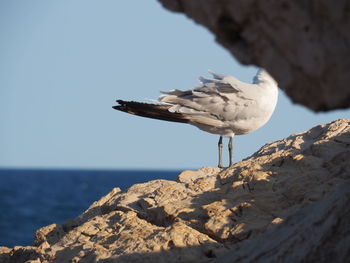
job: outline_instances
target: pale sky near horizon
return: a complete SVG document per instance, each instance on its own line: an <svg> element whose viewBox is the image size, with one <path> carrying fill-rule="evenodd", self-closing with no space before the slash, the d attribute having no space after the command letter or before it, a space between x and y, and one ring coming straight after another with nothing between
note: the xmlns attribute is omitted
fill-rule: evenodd
<svg viewBox="0 0 350 263"><path fill-rule="evenodd" d="M257 67L240 65L225 49L215 42L214 37L208 30L182 15L167 11L157 1L67 0L55 1L33 0L1 0L0 5L0 116L0 167L103 169L186 169L217 165L217 146L218 136L206 133L190 125L158 121L129 115L112 109L116 99L141 100L158 97L160 90L179 89L188 89L197 85L199 75L208 76L207 69L233 75L242 80L250 82L257 71ZM294 104L281 92L277 108L269 123L254 133L235 137L234 146L235 161L248 157L265 144L308 129L316 125L342 118L349 118L350 109L316 114L305 108ZM227 164L227 140L225 140L224 163Z"/></svg>

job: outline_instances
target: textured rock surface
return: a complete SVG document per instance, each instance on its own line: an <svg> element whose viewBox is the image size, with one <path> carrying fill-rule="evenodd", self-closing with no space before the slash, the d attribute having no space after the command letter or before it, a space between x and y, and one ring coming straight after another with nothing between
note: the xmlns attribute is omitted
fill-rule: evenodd
<svg viewBox="0 0 350 263"><path fill-rule="evenodd" d="M335 4L331 1L324 0L314 1L308 0L286 1L269 1L237 0L227 1L205 0L190 1L182 0L159 0L165 7L173 11L182 12L214 33L218 42L230 51L242 64L254 64L266 68L276 79L281 87L291 97L294 102L302 104L314 110L325 110L350 107L350 91L349 87L350 79L349 69L350 64L350 1L340 0Z"/></svg>
<svg viewBox="0 0 350 263"><path fill-rule="evenodd" d="M132 186L125 193L116 188L100 200L92 204L84 214L62 225L53 224L40 229L36 232L34 245L30 247L0 248L0 263L20 262L187 262L346 262L350 255L350 151L350 122L346 120L339 120L332 123L315 127L310 130L264 146L250 158L240 162L227 169L205 167L197 171L186 171L179 175L177 181L156 180Z"/></svg>

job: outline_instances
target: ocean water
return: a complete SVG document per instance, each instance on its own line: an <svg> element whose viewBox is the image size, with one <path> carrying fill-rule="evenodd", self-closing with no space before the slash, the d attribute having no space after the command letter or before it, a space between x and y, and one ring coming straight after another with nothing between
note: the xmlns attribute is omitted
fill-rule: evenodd
<svg viewBox="0 0 350 263"><path fill-rule="evenodd" d="M34 233L39 228L54 223L62 224L69 219L75 218L88 208L90 204L98 200L109 192L113 187L118 187L124 190L134 184L157 179L162 179L175 180L180 171L158 171L120 170L112 171L90 170L36 170L0 169L0 246L12 247L16 245L24 246L33 244Z"/></svg>

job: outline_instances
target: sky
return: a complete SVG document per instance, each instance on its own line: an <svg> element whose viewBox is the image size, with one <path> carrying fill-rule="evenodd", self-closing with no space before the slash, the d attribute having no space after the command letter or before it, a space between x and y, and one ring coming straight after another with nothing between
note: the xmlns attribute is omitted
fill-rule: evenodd
<svg viewBox="0 0 350 263"><path fill-rule="evenodd" d="M39 0L1 0L0 8L0 168L136 169L195 169L205 166L217 166L217 136L204 132L191 125L160 121L129 115L112 109L116 99L144 101L157 98L160 90L189 89L197 85L199 76L208 76L207 69L226 74L231 74L243 81L250 82L257 71L257 67L240 65L225 49L215 42L214 36L205 28L195 23L183 15L167 11L156 0L150 1L122 0L118 1L66 0L55 1ZM234 160L238 161L251 155L265 144L288 136L293 133L305 131L314 126L341 118L348 118L350 110L334 111L327 113L314 113L302 106L293 104L280 90L278 105L270 121L257 131L247 135L236 136L234 142ZM227 138L224 142L224 164L228 164Z"/></svg>

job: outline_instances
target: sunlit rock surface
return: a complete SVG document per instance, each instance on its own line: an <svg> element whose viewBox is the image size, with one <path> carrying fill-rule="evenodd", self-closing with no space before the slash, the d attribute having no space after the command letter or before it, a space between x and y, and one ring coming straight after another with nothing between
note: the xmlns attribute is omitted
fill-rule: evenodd
<svg viewBox="0 0 350 263"><path fill-rule="evenodd" d="M20 262L180 262L345 262L349 259L350 247L350 180L350 123L343 119L331 123L317 126L305 132L294 134L285 139L268 144L263 147L251 157L227 169L205 167L197 171L185 171L179 175L177 181L157 180L135 185L123 192L116 188L91 206L83 215L62 225L49 225L36 231L34 245L30 247L0 248L0 263Z"/></svg>
<svg viewBox="0 0 350 263"><path fill-rule="evenodd" d="M340 0L336 2L326 0L312 1L299 0L293 1L282 0L276 1L235 0L229 1L201 0L192 1L182 0L159 0L165 7L173 11L182 12L198 23L208 28L215 36L218 42L227 49L243 64L253 64L267 69L276 79L281 87L294 102L302 104L316 111L323 111L333 109L346 108L350 107L350 72L350 2L346 0Z"/></svg>

